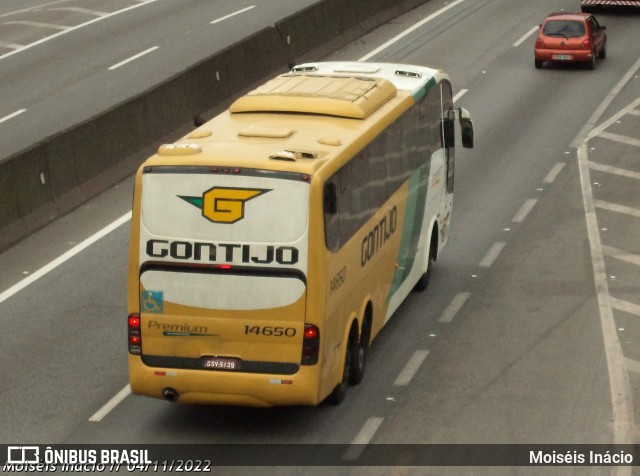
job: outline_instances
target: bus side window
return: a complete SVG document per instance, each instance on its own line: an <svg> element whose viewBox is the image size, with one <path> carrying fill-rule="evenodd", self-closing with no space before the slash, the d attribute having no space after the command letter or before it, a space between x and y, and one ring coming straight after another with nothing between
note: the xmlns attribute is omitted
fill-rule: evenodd
<svg viewBox="0 0 640 476"><path fill-rule="evenodd" d="M337 212L337 190L335 184L332 182L326 182L324 188L324 211L325 215L335 215Z"/></svg>
<svg viewBox="0 0 640 476"><path fill-rule="evenodd" d="M323 188L323 210L325 226L325 239L326 245L329 250L336 251L341 247L341 227L339 211L339 203L338 193L337 178L334 174L325 184Z"/></svg>

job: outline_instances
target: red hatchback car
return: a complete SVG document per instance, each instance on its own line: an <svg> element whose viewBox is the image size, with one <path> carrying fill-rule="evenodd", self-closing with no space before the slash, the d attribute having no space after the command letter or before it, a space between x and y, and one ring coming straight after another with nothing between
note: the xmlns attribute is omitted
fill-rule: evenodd
<svg viewBox="0 0 640 476"><path fill-rule="evenodd" d="M606 57L607 45L606 27L600 25L593 15L586 13L570 13L561 12L549 14L541 25L539 34L535 44L535 67L540 69L545 61L554 62L582 62L590 69L595 69L596 56L602 59Z"/></svg>

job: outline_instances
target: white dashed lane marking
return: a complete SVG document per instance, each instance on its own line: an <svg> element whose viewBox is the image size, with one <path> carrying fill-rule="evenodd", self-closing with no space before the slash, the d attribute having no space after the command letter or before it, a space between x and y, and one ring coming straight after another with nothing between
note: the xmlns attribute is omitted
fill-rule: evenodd
<svg viewBox="0 0 640 476"><path fill-rule="evenodd" d="M398 386L404 386L408 385L415 374L430 352L427 350L420 350L415 352L403 370L398 376L393 385Z"/></svg>
<svg viewBox="0 0 640 476"><path fill-rule="evenodd" d="M503 242L498 242L493 244L482 259L479 264L480 267L491 267L503 249L507 244Z"/></svg>
<svg viewBox="0 0 640 476"><path fill-rule="evenodd" d="M25 110L27 109L21 109L17 111L2 118L0 118L0 123L6 122L7 121L27 111Z"/></svg>
<svg viewBox="0 0 640 476"><path fill-rule="evenodd" d="M518 223L523 222L526 217L534 207L537 203L537 199L527 199L513 218L512 221Z"/></svg>
<svg viewBox="0 0 640 476"><path fill-rule="evenodd" d="M135 55L116 64L108 68L108 70L114 70L141 57L146 55L158 49L159 47L157 46L153 46L155 47L150 48Z"/></svg>
<svg viewBox="0 0 640 476"><path fill-rule="evenodd" d="M369 444L369 443L382 423L385 418L379 417L370 417L365 423L361 430L351 443L351 445L345 452L342 457L343 460L350 461L357 460L365 448L365 445Z"/></svg>
<svg viewBox="0 0 640 476"><path fill-rule="evenodd" d="M448 323L452 321L455 316L460 310L466 302L469 297L471 293L467 292L462 292L457 294L442 315L439 319L439 322Z"/></svg>
<svg viewBox="0 0 640 476"><path fill-rule="evenodd" d="M539 25L536 25L513 44L513 47L517 47L519 46L530 37L540 29Z"/></svg>
<svg viewBox="0 0 640 476"><path fill-rule="evenodd" d="M250 6L243 9L237 11L228 15L221 17L210 22L211 24L215 24L223 21L232 17L240 14L255 8L255 6Z"/></svg>
<svg viewBox="0 0 640 476"><path fill-rule="evenodd" d="M543 183L549 184L554 182L554 181L565 166L565 163L560 162L555 164L543 180Z"/></svg>
<svg viewBox="0 0 640 476"><path fill-rule="evenodd" d="M127 385L111 399L99 410L95 414L89 418L89 421L94 422L99 422L110 412L123 400L131 393L130 385Z"/></svg>

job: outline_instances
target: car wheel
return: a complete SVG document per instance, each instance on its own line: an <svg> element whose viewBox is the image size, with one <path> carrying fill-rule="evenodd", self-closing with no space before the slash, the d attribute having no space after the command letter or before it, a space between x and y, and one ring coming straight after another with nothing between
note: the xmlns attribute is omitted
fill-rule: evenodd
<svg viewBox="0 0 640 476"><path fill-rule="evenodd" d="M534 63L535 63L535 68L539 69L542 68L543 64L543 61L539 60L536 59Z"/></svg>
<svg viewBox="0 0 640 476"><path fill-rule="evenodd" d="M598 55L598 58L603 59L605 59L607 54L607 45L606 41L605 41L601 50Z"/></svg>
<svg viewBox="0 0 640 476"><path fill-rule="evenodd" d="M591 57L591 58L586 64L587 69L592 70L594 70L596 65L596 56L595 52L594 52Z"/></svg>

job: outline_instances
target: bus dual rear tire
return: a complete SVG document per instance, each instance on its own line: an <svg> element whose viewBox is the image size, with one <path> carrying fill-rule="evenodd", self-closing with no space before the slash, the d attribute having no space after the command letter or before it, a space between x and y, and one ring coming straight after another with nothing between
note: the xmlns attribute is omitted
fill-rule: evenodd
<svg viewBox="0 0 640 476"><path fill-rule="evenodd" d="M356 385L360 383L364 377L365 372L370 341L370 322L365 318L360 338L352 353L351 358L352 360L350 368L349 383L352 385Z"/></svg>
<svg viewBox="0 0 640 476"><path fill-rule="evenodd" d="M365 372L370 341L370 324L368 318L363 321L363 328L359 339L355 322L351 329L347 344L343 373L341 381L327 398L328 403L335 405L340 404L344 399L349 385L356 385L360 383L364 377Z"/></svg>
<svg viewBox="0 0 640 476"><path fill-rule="evenodd" d="M347 348L345 354L345 359L342 378L341 382L336 386L332 392L327 398L327 402L332 405L338 405L344 400L349 383L351 371L351 355L353 352L353 347L351 334L347 342Z"/></svg>

